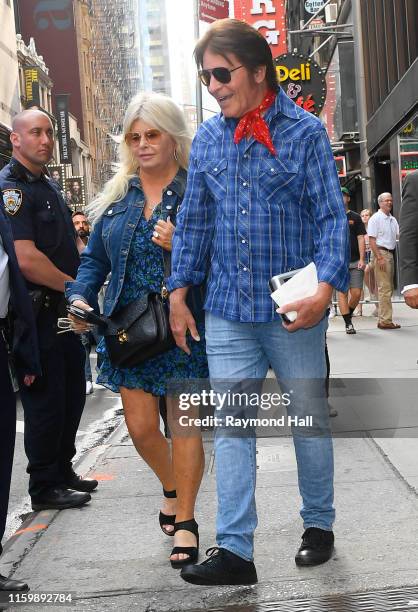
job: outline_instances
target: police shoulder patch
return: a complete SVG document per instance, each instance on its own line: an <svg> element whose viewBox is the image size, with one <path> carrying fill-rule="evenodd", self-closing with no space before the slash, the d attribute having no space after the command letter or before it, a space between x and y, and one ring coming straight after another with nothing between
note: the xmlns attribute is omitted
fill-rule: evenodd
<svg viewBox="0 0 418 612"><path fill-rule="evenodd" d="M23 199L22 191L18 189L6 189L2 191L4 207L6 212L10 215L14 215L18 212L22 205Z"/></svg>

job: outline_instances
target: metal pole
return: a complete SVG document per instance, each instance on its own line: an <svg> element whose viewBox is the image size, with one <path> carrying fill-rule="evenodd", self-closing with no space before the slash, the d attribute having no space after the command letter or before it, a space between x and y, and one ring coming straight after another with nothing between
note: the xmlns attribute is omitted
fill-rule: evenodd
<svg viewBox="0 0 418 612"><path fill-rule="evenodd" d="M360 0L352 0L353 28L355 70L355 78L357 109L358 123L360 146L360 155L361 171L362 177L370 177L369 158L367 148L366 132L367 118L365 77L363 47L361 9L360 4ZM369 208L371 205L372 196L370 180L362 180L362 186L363 208Z"/></svg>
<svg viewBox="0 0 418 612"><path fill-rule="evenodd" d="M203 121L202 95L202 91L200 79L196 76L196 102L197 124L197 128ZM200 36L199 31L199 8L200 0L195 0L194 5L195 12L194 17L194 31L195 41L199 41L198 40Z"/></svg>

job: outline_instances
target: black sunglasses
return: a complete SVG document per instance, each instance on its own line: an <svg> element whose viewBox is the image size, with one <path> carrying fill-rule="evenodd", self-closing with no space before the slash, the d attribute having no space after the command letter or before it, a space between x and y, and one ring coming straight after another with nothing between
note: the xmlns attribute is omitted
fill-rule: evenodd
<svg viewBox="0 0 418 612"><path fill-rule="evenodd" d="M223 84L229 83L231 80L231 73L240 68L244 66L240 65L232 69L229 69L225 67L217 67L211 70L207 69L203 69L198 72L198 75L202 83L207 87L209 87L212 74L217 81Z"/></svg>

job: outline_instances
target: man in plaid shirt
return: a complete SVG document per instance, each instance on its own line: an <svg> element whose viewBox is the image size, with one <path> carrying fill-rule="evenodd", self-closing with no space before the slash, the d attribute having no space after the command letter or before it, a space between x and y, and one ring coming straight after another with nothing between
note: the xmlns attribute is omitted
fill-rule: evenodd
<svg viewBox="0 0 418 612"><path fill-rule="evenodd" d="M218 390L217 381L264 380L270 363L278 380L323 380L326 374L325 353L326 312L333 290L346 291L348 283L348 231L337 173L326 131L318 119L294 104L279 87L270 49L264 37L244 22L228 19L215 22L195 47L195 55L200 77L220 106L221 113L201 125L193 142L186 193L178 216L172 254L172 272L169 283L172 329L178 345L188 353L186 332L198 339L196 326L185 302L188 287L201 284L207 277L206 314L206 341L212 387ZM217 431L215 446L218 496L217 546L205 562L183 568L181 577L195 584L251 584L258 581L253 559L253 537L257 522L255 503L256 458L255 436L244 433L233 436ZM298 565L316 565L330 559L333 549L333 456L332 441L327 428L327 435L306 436L293 431L298 468L299 487L303 502L301 512L305 530L295 560ZM304 267L311 262L316 263L319 285L315 296L282 307L281 312L297 311L296 322L282 323L271 299L268 282L272 276ZM326 419L327 403L322 401L320 418Z"/></svg>

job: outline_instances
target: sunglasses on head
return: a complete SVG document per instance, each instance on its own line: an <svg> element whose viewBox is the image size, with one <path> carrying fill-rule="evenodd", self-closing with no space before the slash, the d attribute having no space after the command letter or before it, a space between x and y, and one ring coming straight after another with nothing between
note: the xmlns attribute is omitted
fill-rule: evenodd
<svg viewBox="0 0 418 612"><path fill-rule="evenodd" d="M161 139L162 132L156 129L149 129L142 134L134 132L130 132L125 135L125 141L128 145L133 144L140 144L142 137L144 137L146 143L152 145L158 144Z"/></svg>
<svg viewBox="0 0 418 612"><path fill-rule="evenodd" d="M240 65L232 69L229 69L225 67L217 67L211 70L207 69L203 69L198 72L198 75L202 83L207 87L209 87L212 75L214 76L217 81L223 84L228 84L231 80L231 73L240 68L244 66Z"/></svg>

